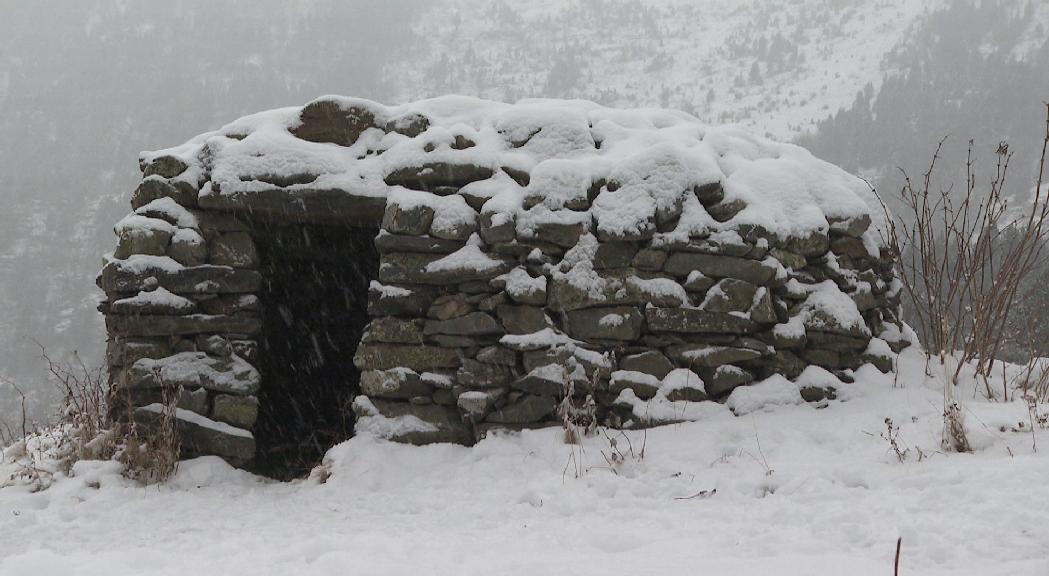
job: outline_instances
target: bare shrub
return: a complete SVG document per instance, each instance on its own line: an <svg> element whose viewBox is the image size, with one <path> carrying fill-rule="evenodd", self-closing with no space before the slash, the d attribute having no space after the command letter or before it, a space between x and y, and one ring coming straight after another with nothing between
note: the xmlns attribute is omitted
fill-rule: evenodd
<svg viewBox="0 0 1049 576"><path fill-rule="evenodd" d="M117 459L124 465L124 476L146 483L163 482L176 470L180 452L180 438L176 416L179 388L162 383L162 402L141 414L136 414L130 391L126 388L110 391L108 373L105 367L90 369L75 352L69 361L57 361L38 343L51 380L62 392L63 400L56 424L39 429L30 429L25 416L25 396L17 386L10 384L23 398L23 414L20 434L7 425L2 428L3 439L12 441L13 449L8 450L21 465L11 481L21 481L41 489L48 488L55 473L68 474L77 461ZM114 413L110 400L123 400L115 403L127 409L123 417ZM123 392L122 397L112 395Z"/></svg>
<svg viewBox="0 0 1049 576"><path fill-rule="evenodd" d="M936 188L932 178L940 157L941 141L921 182L916 184L904 173L904 184L900 192L903 208L901 216L893 216L883 202L887 223L886 240L895 257L897 272L912 306L930 359L937 358L949 382L944 388L944 449L969 452L962 419L962 410L955 389L964 368L974 364L976 375L982 378L988 399L997 397L988 379L1006 340L1010 318L1024 282L1041 257L1049 231L1049 198L1043 188L1046 152L1049 147L1049 103L1046 107L1046 130L1034 196L1029 206L1012 207L1002 193L1012 156L1006 143L999 144L995 173L987 187L978 189L973 142L969 142L965 188L959 194L951 186ZM1001 399L1010 398L1005 388Z"/></svg>
<svg viewBox="0 0 1049 576"><path fill-rule="evenodd" d="M116 448L116 438L109 419L107 405L108 373L104 367L90 369L75 351L71 361L60 362L53 359L44 346L37 343L51 379L60 389L63 395L62 407L59 416L59 423L67 427L64 437L70 451L65 457L67 469L80 459L106 459L112 457Z"/></svg>
<svg viewBox="0 0 1049 576"><path fill-rule="evenodd" d="M151 415L148 421L136 417L132 402L126 402L128 412L123 431L123 445L119 453L119 459L123 463L125 476L147 484L164 482L176 471L181 451L181 439L177 425L177 402L180 389L160 379L158 371L157 376L162 383L162 401L155 412L146 412Z"/></svg>

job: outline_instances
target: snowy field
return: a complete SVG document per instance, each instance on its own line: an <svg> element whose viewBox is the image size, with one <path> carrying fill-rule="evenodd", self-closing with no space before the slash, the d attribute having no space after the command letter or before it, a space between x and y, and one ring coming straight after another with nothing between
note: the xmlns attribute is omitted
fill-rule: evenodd
<svg viewBox="0 0 1049 576"><path fill-rule="evenodd" d="M994 405L966 393L966 422L976 453L944 455L939 450L943 390L937 380L922 378L924 358L912 350L902 355L899 381L865 367L838 400L821 409L809 404L774 406L740 417L714 412L703 421L632 433L616 443L627 458L613 470L605 460L611 449L604 435L588 438L582 446L565 445L557 428L489 439L472 448L447 445L412 447L359 437L334 448L328 455L328 478L281 484L229 468L219 459L205 458L183 463L174 479L164 486L142 487L123 479L113 463L82 462L46 490L32 494L25 485L0 489L0 575L281 574L580 574L891 575L896 539L902 537L901 574L1045 576L1049 571L1049 430L1030 431L1028 407L1020 402ZM899 425L898 440L906 459L901 463L885 438L887 417ZM4 479L14 468L0 465Z"/></svg>

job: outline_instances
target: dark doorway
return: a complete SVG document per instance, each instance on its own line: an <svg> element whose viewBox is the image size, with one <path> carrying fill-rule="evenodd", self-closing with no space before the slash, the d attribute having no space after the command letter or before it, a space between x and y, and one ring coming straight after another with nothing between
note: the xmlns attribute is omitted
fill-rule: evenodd
<svg viewBox="0 0 1049 576"><path fill-rule="evenodd" d="M255 466L258 472L275 478L289 479L303 476L320 461L327 449L352 435L353 419L350 403L359 390L359 372L353 364L353 356L369 318L367 314L368 284L378 276L378 254L374 245L375 229L313 225L270 225L255 222L253 232L259 251L263 281L260 296L264 329L259 344L258 367L262 375L258 421L255 428L257 450Z"/></svg>

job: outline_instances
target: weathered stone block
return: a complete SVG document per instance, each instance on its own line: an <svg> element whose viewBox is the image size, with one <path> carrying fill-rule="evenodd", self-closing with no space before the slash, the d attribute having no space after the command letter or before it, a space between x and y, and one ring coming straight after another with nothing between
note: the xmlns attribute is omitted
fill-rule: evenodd
<svg viewBox="0 0 1049 576"><path fill-rule="evenodd" d="M420 345L383 344L363 343L358 346L354 358L354 362L357 367L362 370L374 369L383 370L401 367L409 368L418 372L429 371L444 368L457 368L460 364L460 354L454 349L445 348L434 346Z"/></svg>
<svg viewBox="0 0 1049 576"><path fill-rule="evenodd" d="M772 280L776 272L775 268L762 262L743 258L686 252L676 252L671 254L664 266L664 271L675 276L683 278L687 277L691 271L697 270L706 276L714 278L733 278L746 281L756 285L766 285Z"/></svg>
<svg viewBox="0 0 1049 576"><path fill-rule="evenodd" d="M235 268L257 268L259 261L255 243L247 232L229 232L216 237L208 243L208 252L211 265L228 266Z"/></svg>
<svg viewBox="0 0 1049 576"><path fill-rule="evenodd" d="M468 428L461 418L459 411L456 407L436 404L418 405L407 402L376 399L370 400L359 396L353 405L353 409L359 420L358 431L361 425L359 419L378 416L383 418L394 419L410 416L417 418L429 426L425 429L409 428L394 431L388 438L394 441L419 445L444 442L448 443L471 444L473 440ZM389 431L389 427L383 426L383 429Z"/></svg>
<svg viewBox="0 0 1049 576"><path fill-rule="evenodd" d="M507 334L529 334L540 331L550 325L544 309L539 307L531 306L502 305L497 308L497 314Z"/></svg>
<svg viewBox="0 0 1049 576"><path fill-rule="evenodd" d="M345 105L334 100L315 100L304 106L300 114L300 124L290 130L292 134L301 139L313 142L332 143L342 146L352 146L365 130L376 127L377 121L375 112L361 105Z"/></svg>
<svg viewBox="0 0 1049 576"><path fill-rule="evenodd" d="M631 266L634 258L638 251L637 244L632 242L605 242L600 243L594 257L593 264L594 269L606 269L625 268Z"/></svg>
<svg viewBox="0 0 1049 576"><path fill-rule="evenodd" d="M434 294L430 288L416 286L408 287L404 286L388 285L372 281L369 286L368 297L368 314L372 316L394 316L407 317L424 315L434 299Z"/></svg>
<svg viewBox="0 0 1049 576"><path fill-rule="evenodd" d="M184 316L128 316L106 315L106 325L110 333L128 336L141 336L146 337L200 334L205 333L230 333L252 335L261 332L261 320L253 316L229 316L198 314L191 314Z"/></svg>
<svg viewBox="0 0 1049 576"><path fill-rule="evenodd" d="M170 198L179 204L186 207L194 207L198 204L196 191L189 187L178 187L157 176L149 176L142 180L132 195L131 204L132 208L136 210L149 203L160 198Z"/></svg>
<svg viewBox="0 0 1049 576"><path fill-rule="evenodd" d="M470 337L491 336L499 336L504 334L503 327L489 314L482 312L473 312L462 316L447 320L427 320L423 332L426 336L439 334Z"/></svg>
<svg viewBox="0 0 1049 576"><path fill-rule="evenodd" d="M366 370L361 373L360 384L362 392L370 397L375 397L397 399L408 399L419 396L429 396L433 391L432 385L422 379L418 373L413 370L404 368L395 368L387 370Z"/></svg>
<svg viewBox="0 0 1049 576"><path fill-rule="evenodd" d="M567 332L575 338L587 340L608 340L633 341L640 338L644 318L639 310L634 307L611 307L609 308L591 308L571 311L567 315Z"/></svg>
<svg viewBox="0 0 1049 576"><path fill-rule="evenodd" d="M428 162L418 166L407 166L395 169L384 177L385 183L389 186L401 186L412 189L439 193L449 189L446 193L451 193L472 182L489 179L493 174L493 170L488 167L465 163L435 162Z"/></svg>
<svg viewBox="0 0 1049 576"><path fill-rule="evenodd" d="M722 396L729 393L738 386L746 385L750 383L754 380L754 376L749 372L736 366L728 365L720 365L715 368L702 371L702 376L704 380L707 393L712 396Z"/></svg>
<svg viewBox="0 0 1049 576"><path fill-rule="evenodd" d="M486 388L505 387L511 382L513 375L511 369L505 366L484 363L469 359L463 359L461 367L456 375L456 380L459 384L468 388Z"/></svg>
<svg viewBox="0 0 1049 576"><path fill-rule="evenodd" d="M470 303L465 295L458 293L453 294L443 295L435 298L427 311L427 317L437 320L448 320L466 315L476 310L474 305Z"/></svg>
<svg viewBox="0 0 1049 576"><path fill-rule="evenodd" d="M417 204L405 206L392 202L388 202L383 218L382 229L394 235L412 235L416 236L427 234L433 221L435 213L433 208L424 204Z"/></svg>
<svg viewBox="0 0 1049 576"><path fill-rule="evenodd" d="M750 349L702 344L685 344L668 347L666 354L679 365L689 367L706 367L711 368L726 364L756 360L763 356L762 352Z"/></svg>
<svg viewBox="0 0 1049 576"><path fill-rule="evenodd" d="M757 325L748 319L733 315L688 308L660 308L648 307L645 312L649 330L653 332L694 333L717 333L744 334L753 332L757 329Z"/></svg>
<svg viewBox="0 0 1049 576"><path fill-rule="evenodd" d="M255 455L255 439L249 431L212 420L208 418L187 410L177 410L174 424L181 440L182 455L187 457L197 455L218 455L234 465L243 465L251 461ZM134 409L134 419L141 425L148 427L158 425L163 417L163 408L159 403Z"/></svg>
<svg viewBox="0 0 1049 576"><path fill-rule="evenodd" d="M125 261L113 260L104 267L98 279L98 286L106 292L137 292L154 284L151 278L155 278L157 285L177 294L248 293L258 291L261 280L259 273L253 270L241 270L228 267L207 265L187 268L166 265L157 261L129 260Z"/></svg>
<svg viewBox="0 0 1049 576"><path fill-rule="evenodd" d="M184 352L160 359L141 359L135 362L127 372L122 385L131 388L160 388L168 386L175 388L181 387L188 389L203 388L215 392L239 395L253 395L257 392L261 382L261 376L249 363L236 356L225 358L214 357L202 352Z"/></svg>
<svg viewBox="0 0 1049 576"><path fill-rule="evenodd" d="M423 344L423 319L405 319L394 317L380 317L372 320L369 324L362 339L363 342L377 342L411 344Z"/></svg>
<svg viewBox="0 0 1049 576"><path fill-rule="evenodd" d="M514 264L512 260L487 257L474 261L452 260L455 255L435 255L412 253L394 253L383 255L379 271L379 280L384 283L426 284L437 285L457 284L477 280L489 280L510 270ZM438 264L444 258L450 259Z"/></svg>
<svg viewBox="0 0 1049 576"><path fill-rule="evenodd" d="M375 238L375 245L378 251L382 254L401 252L412 252L434 254L449 254L462 248L466 244L459 240L450 240L427 235L414 236L401 234L391 234L384 230Z"/></svg>
<svg viewBox="0 0 1049 576"><path fill-rule="evenodd" d="M555 399L549 396L542 396L526 394L520 398L494 411L486 418L486 422L504 424L520 424L537 422L552 414L555 410L557 403Z"/></svg>
<svg viewBox="0 0 1049 576"><path fill-rule="evenodd" d="M666 376L674 367L668 358L660 352L655 350L651 350L642 353L625 356L619 362L620 369L624 371L637 372L648 374L660 380Z"/></svg>
<svg viewBox="0 0 1049 576"><path fill-rule="evenodd" d="M211 416L214 420L226 423L239 428L251 429L257 420L259 401L253 396L236 396L219 394L214 398Z"/></svg>
<svg viewBox="0 0 1049 576"><path fill-rule="evenodd" d="M648 373L628 370L620 370L612 373L609 388L610 393L617 397L624 390L628 389L632 390L637 397L643 400L647 400L653 398L659 390L661 383L661 378L658 378Z"/></svg>
<svg viewBox="0 0 1049 576"><path fill-rule="evenodd" d="M511 388L540 396L550 396L560 398L566 394L569 377L566 370L562 367L551 364L533 369L526 375L511 382Z"/></svg>

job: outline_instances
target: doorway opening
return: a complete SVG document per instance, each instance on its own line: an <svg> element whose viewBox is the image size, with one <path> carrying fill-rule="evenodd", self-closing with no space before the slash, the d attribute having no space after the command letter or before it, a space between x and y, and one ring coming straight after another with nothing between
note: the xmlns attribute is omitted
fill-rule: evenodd
<svg viewBox="0 0 1049 576"><path fill-rule="evenodd" d="M352 436L354 419L350 404L359 391L360 374L352 360L368 321L367 304L369 282L378 278L379 257L374 242L378 229L310 224L279 225L270 223L252 223L252 233L258 249L263 282L259 293L263 325L256 364L263 378L259 396L259 415L255 428L256 446L255 471L282 480L302 477L317 465L330 447Z"/></svg>

